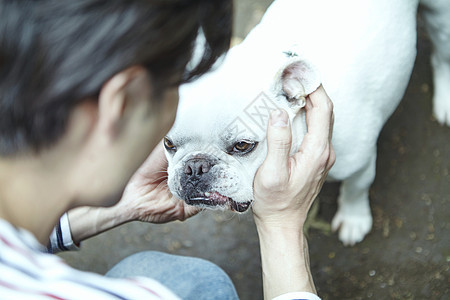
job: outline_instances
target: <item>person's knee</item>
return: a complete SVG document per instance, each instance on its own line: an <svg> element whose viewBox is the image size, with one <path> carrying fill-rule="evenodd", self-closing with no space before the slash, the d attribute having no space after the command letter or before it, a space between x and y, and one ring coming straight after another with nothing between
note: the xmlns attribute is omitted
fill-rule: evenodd
<svg viewBox="0 0 450 300"><path fill-rule="evenodd" d="M124 259L109 271L106 276L119 278L145 276L157 280L185 299L207 299L211 297L223 299L237 299L237 294L230 278L219 266L209 261L199 258L174 255L152 251L146 251L134 254Z"/></svg>
<svg viewBox="0 0 450 300"><path fill-rule="evenodd" d="M115 274L120 270L132 273L129 275L140 276L146 276L146 274L159 273L165 273L170 271L171 275L182 274L190 274L190 276L200 277L204 277L206 278L215 275L219 277L224 277L228 278L228 276L220 267L213 263L204 259L199 258L175 255L154 251L146 251L136 253L125 258L116 265L107 273L108 275Z"/></svg>

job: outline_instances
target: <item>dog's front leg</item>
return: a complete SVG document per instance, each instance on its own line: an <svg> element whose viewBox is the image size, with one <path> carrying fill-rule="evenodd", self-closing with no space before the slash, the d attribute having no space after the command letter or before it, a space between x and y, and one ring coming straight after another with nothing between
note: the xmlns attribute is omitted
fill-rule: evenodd
<svg viewBox="0 0 450 300"><path fill-rule="evenodd" d="M433 50L431 58L434 85L433 106L433 112L437 120L441 124L450 126L450 2L443 0L423 0L422 3L426 9L423 12L424 19L433 45Z"/></svg>
<svg viewBox="0 0 450 300"><path fill-rule="evenodd" d="M332 227L333 231L339 230L339 238L346 246L350 246L362 241L366 234L369 233L372 227L372 217L369 202L369 189L374 180L376 172L376 149L375 149L364 167L359 170L347 179L342 182L338 199L338 209L332 221Z"/></svg>

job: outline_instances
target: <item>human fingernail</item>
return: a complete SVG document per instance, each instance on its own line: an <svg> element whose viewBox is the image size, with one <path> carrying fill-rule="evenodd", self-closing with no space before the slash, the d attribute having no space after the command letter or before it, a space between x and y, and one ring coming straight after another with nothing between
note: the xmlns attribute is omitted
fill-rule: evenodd
<svg viewBox="0 0 450 300"><path fill-rule="evenodd" d="M287 112L281 109L277 109L273 111L272 111L271 115L270 124L272 127L287 127L288 125L288 116Z"/></svg>

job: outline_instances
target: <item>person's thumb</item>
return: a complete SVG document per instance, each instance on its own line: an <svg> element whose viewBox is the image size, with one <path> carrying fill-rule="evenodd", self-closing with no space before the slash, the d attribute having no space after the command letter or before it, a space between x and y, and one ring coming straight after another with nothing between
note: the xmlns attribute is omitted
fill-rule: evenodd
<svg viewBox="0 0 450 300"><path fill-rule="evenodd" d="M288 113L281 109L279 109L272 112L271 114L267 131L267 143L268 151L265 162L263 163L265 171L270 173L274 179L277 178L280 183L289 178L289 157L292 140L292 136Z"/></svg>

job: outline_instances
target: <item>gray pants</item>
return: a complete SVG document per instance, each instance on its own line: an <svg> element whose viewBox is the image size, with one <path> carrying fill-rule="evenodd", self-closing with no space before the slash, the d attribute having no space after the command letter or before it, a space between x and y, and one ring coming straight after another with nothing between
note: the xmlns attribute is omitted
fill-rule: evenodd
<svg viewBox="0 0 450 300"><path fill-rule="evenodd" d="M161 283L183 299L193 299L197 300L206 299L238 299L238 296L231 280L225 272L216 265L203 259L173 255L159 252L149 251L137 253L126 258L113 267L105 276L114 278L145 277L151 278Z"/></svg>

